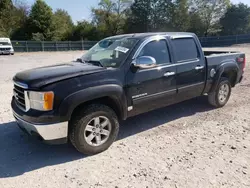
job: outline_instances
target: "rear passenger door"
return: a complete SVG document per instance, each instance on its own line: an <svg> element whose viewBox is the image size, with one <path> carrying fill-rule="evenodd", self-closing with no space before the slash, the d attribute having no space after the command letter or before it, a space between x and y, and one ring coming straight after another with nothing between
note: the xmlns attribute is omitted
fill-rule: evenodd
<svg viewBox="0 0 250 188"><path fill-rule="evenodd" d="M172 38L171 41L177 70L176 81L177 87L178 97L184 100L187 99L195 97L201 95L205 86L206 72L205 61L204 56L202 53L201 48L194 38L190 36L191 37L179 38Z"/></svg>

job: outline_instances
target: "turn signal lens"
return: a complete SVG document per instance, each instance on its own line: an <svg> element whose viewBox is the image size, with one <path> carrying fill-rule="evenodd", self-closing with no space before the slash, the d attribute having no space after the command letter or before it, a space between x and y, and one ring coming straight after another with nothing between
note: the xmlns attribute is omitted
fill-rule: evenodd
<svg viewBox="0 0 250 188"><path fill-rule="evenodd" d="M52 110L53 108L54 97L54 93L52 92L48 92L44 93L44 105L43 106L44 110L49 111L47 110Z"/></svg>
<svg viewBox="0 0 250 188"><path fill-rule="evenodd" d="M46 92L40 92L28 91L29 100L30 106L30 108L37 110L44 111L48 111L53 110L54 97L54 93L52 91Z"/></svg>

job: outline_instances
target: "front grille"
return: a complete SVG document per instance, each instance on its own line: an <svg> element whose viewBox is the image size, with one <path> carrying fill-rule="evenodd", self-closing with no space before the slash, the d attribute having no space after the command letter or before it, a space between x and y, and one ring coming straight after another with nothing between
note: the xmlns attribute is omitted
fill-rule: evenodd
<svg viewBox="0 0 250 188"><path fill-rule="evenodd" d="M16 103L22 110L26 110L25 95L25 90L22 88L16 85L14 85L14 95Z"/></svg>
<svg viewBox="0 0 250 188"><path fill-rule="evenodd" d="M11 48L0 48L0 51L7 51L11 50Z"/></svg>

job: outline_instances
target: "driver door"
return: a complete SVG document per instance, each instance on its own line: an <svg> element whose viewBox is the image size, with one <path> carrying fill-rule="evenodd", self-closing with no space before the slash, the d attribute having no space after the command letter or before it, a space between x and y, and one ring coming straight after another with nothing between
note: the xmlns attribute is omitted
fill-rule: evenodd
<svg viewBox="0 0 250 188"><path fill-rule="evenodd" d="M176 84L176 66L172 62L169 51L168 43L167 39L163 37L159 40L154 37L149 39L146 43L142 44L143 46L139 47L141 50L137 52L135 58L143 56L149 56L155 58L157 65L156 67L144 69L139 69L134 73L130 69L126 77L127 89L128 102L129 112L129 116L131 116L145 112L165 106L172 102L177 93Z"/></svg>

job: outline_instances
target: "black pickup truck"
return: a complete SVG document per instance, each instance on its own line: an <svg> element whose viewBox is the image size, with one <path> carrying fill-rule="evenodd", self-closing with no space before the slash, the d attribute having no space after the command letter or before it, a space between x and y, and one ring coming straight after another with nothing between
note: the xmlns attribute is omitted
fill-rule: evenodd
<svg viewBox="0 0 250 188"><path fill-rule="evenodd" d="M132 116L203 95L207 95L209 103L217 108L225 105L229 99L233 87L242 80L246 61L245 54L236 52L203 51L196 35L191 33L143 33L141 34L131 34L115 36L103 39L76 61L24 71L16 74L13 79L14 83L14 94L11 104L14 116L20 128L26 132L41 139L46 142L55 144L71 142L78 151L87 154L95 154L106 150L114 141L118 134L119 122Z"/></svg>

